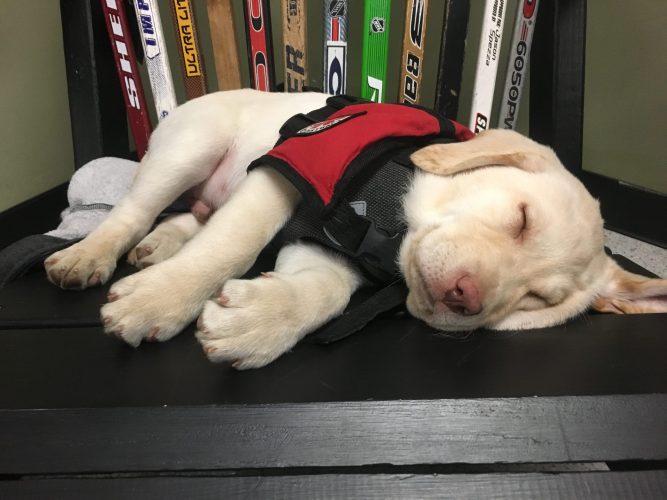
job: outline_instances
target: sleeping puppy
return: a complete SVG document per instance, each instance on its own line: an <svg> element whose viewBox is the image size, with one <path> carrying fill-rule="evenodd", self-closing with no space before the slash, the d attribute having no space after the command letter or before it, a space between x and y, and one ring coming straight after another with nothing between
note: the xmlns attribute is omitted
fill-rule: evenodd
<svg viewBox="0 0 667 500"><path fill-rule="evenodd" d="M197 337L211 361L230 361L238 369L261 367L279 357L303 337L343 311L354 291L364 283L359 271L348 261L313 244L298 243L286 246L279 253L274 271L252 280L239 280L294 212L301 196L289 181L271 168L257 168L246 175L246 166L274 146L281 126L292 115L322 107L328 96L316 93L272 94L241 90L210 94L177 108L156 128L131 190L101 225L84 240L47 258L45 265L50 281L63 288L82 289L104 283L111 277L118 259L129 250L128 261L143 270L114 284L100 313L105 331L136 347L143 340L165 342L198 317ZM399 254L399 267L410 289L406 305L411 314L439 330L526 329L557 325L589 308L618 313L667 311L667 280L651 280L622 271L604 252L602 222L597 202L559 162L553 151L511 131L491 130L467 142L426 146L411 156L418 167L403 202L408 229ZM186 191L194 198L191 212L170 217L148 234L158 214Z"/></svg>

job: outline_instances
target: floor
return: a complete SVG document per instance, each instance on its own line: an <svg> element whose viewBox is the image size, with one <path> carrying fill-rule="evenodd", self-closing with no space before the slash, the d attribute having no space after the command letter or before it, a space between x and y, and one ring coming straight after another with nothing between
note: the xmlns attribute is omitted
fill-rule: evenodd
<svg viewBox="0 0 667 500"><path fill-rule="evenodd" d="M625 256L639 265L663 278L667 277L667 249L661 248L605 229L605 244L615 253Z"/></svg>

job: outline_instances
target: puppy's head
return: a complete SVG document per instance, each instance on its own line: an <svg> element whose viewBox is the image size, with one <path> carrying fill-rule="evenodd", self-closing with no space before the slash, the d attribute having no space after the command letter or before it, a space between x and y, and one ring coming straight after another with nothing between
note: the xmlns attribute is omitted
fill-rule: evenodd
<svg viewBox="0 0 667 500"><path fill-rule="evenodd" d="M599 310L622 313L667 311L667 280L651 280L622 271L603 251L603 224L598 204L579 181L564 168L552 150L511 131L490 130L467 142L429 146L414 153L411 160L421 169L406 200L406 213L409 229L400 252L400 266L410 290L407 305L413 315L442 330L468 330L483 326L495 329L522 329L544 327L561 323L592 306Z"/></svg>

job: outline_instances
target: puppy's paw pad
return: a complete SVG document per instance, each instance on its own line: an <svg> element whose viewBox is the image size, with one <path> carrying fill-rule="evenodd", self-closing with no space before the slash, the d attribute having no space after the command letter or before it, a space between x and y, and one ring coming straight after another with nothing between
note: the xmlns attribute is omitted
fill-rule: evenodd
<svg viewBox="0 0 667 500"><path fill-rule="evenodd" d="M264 367L285 352L283 350L273 349L268 346L261 347L257 345L256 340L243 335L242 337L219 340L214 340L202 341L202 347L205 354L211 362L229 362L234 368L239 370Z"/></svg>
<svg viewBox="0 0 667 500"><path fill-rule="evenodd" d="M106 282L114 271L116 264L114 257L99 250L93 250L83 241L68 248L55 253L45 260L44 264L48 279L57 286L66 289L81 289L102 284Z"/></svg>

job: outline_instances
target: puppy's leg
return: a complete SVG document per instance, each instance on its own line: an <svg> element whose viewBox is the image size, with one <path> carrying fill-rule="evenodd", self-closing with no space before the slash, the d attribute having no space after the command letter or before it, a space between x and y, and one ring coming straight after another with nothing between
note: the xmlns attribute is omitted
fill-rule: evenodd
<svg viewBox="0 0 667 500"><path fill-rule="evenodd" d="M136 347L143 338L161 341L166 340L179 332L200 313L205 303L227 279L239 276L248 270L261 250L275 235L289 217L299 200L298 191L281 175L272 170L258 169L251 172L223 206L213 214L201 231L171 258L115 283L110 291L108 304L103 307L101 313L105 331L116 335Z"/></svg>
<svg viewBox="0 0 667 500"><path fill-rule="evenodd" d="M190 213L183 213L168 217L162 222L135 247L128 253L128 262L139 269L143 269L172 257L189 240L204 226Z"/></svg>
<svg viewBox="0 0 667 500"><path fill-rule="evenodd" d="M261 367L269 363L295 345L300 339L343 311L360 282L358 274L344 259L334 256L317 246L299 244L287 246L280 252L274 272L252 280L231 280L224 285L222 293L215 301L208 301L198 322L197 338L211 361L232 361L234 367L240 369Z"/></svg>
<svg viewBox="0 0 667 500"><path fill-rule="evenodd" d="M113 272L118 258L145 236L159 213L185 191L205 180L222 160L233 138L232 134L219 130L221 136L211 137L211 131L201 130L199 124L186 130L181 129L179 120L169 121L171 117L153 133L150 149L142 161L130 191L111 212L108 218L81 242L54 254L44 262L49 280L60 287L81 289L105 283ZM192 137L198 137L197 132L201 133L202 139L198 142Z"/></svg>

